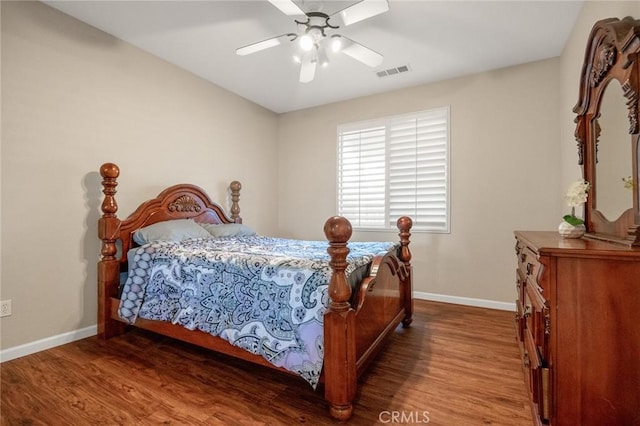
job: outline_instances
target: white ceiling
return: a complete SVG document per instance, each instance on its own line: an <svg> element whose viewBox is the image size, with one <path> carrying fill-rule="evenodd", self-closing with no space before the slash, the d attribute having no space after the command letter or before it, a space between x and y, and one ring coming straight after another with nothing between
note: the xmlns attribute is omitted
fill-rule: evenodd
<svg viewBox="0 0 640 426"><path fill-rule="evenodd" d="M581 9L583 1L464 1L390 0L388 12L334 31L350 38L384 55L382 66L372 69L343 54L332 54L328 68L319 68L312 83L299 83L299 65L292 61L293 43L278 46L247 56L236 56L235 48L298 30L293 17L288 17L267 1L70 1L46 0L47 4L277 113L286 112L519 64L559 56ZM356 1L324 1L323 12L330 14ZM409 72L381 78L375 72L405 65L411 67ZM318 6L318 0L295 1L304 11Z"/></svg>

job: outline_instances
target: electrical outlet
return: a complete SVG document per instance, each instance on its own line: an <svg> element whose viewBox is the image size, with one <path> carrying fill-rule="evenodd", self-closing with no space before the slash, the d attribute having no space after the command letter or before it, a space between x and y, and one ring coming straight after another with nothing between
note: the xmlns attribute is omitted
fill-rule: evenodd
<svg viewBox="0 0 640 426"><path fill-rule="evenodd" d="M10 300L3 300L5 301L0 301L0 317L4 317L12 315L12 301Z"/></svg>

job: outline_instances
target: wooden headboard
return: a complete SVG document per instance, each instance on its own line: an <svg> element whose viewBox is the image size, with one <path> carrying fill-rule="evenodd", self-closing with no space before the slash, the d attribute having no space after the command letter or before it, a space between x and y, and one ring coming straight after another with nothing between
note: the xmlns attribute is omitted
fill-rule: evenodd
<svg viewBox="0 0 640 426"><path fill-rule="evenodd" d="M119 262L125 263L128 250L134 246L133 235L137 229L162 221L181 219L192 219L198 222L218 224L231 223L242 223L239 206L240 182L236 181L231 182L230 187L232 205L231 210L231 216L227 215L222 207L210 199L206 192L196 185L188 184L180 184L169 187L163 191L156 197L143 202L131 215L124 220L118 219L116 214L118 208L115 197L118 176L120 172L118 166L112 163L104 163L99 170L103 179L102 184L105 197L101 207L103 214L99 224L99 235L103 242L102 255L114 259L117 253L116 241L121 241Z"/></svg>

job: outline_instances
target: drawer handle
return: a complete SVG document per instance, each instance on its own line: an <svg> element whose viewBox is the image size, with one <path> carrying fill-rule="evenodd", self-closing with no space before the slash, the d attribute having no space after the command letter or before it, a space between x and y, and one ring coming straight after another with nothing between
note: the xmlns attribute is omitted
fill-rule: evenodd
<svg viewBox="0 0 640 426"><path fill-rule="evenodd" d="M527 263L526 270L527 275L531 275L533 268L533 264L529 263Z"/></svg>
<svg viewBox="0 0 640 426"><path fill-rule="evenodd" d="M526 254L522 253L520 256L521 261L523 264L526 259Z"/></svg>
<svg viewBox="0 0 640 426"><path fill-rule="evenodd" d="M530 306L526 306L523 313L523 318L528 318L531 314L531 308Z"/></svg>
<svg viewBox="0 0 640 426"><path fill-rule="evenodd" d="M525 351L523 358L523 364L525 368L529 368L531 364L530 361L529 357L528 352Z"/></svg>
<svg viewBox="0 0 640 426"><path fill-rule="evenodd" d="M550 313L547 311L544 316L544 334L546 335L550 335L551 322Z"/></svg>

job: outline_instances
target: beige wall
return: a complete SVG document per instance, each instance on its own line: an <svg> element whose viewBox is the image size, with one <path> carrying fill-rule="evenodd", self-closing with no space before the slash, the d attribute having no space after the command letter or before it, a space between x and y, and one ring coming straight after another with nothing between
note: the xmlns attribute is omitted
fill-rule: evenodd
<svg viewBox="0 0 640 426"><path fill-rule="evenodd" d="M567 183L579 177L573 133L573 106L577 99L577 83L589 31L596 20L611 16L640 15L640 4L632 2L587 2L561 58L554 59L287 114L276 115L101 32L38 3L2 2L2 155L0 166L2 177L2 259L0 299L13 299L13 316L0 319L3 349L95 325L96 312L95 264L100 250L95 231L100 201L98 166L107 160L122 166L118 198L121 212L129 213L142 198L153 196L165 186L178 182L197 182L218 199L224 199L226 184L234 178L244 182L242 202L244 220L262 233L323 240L322 223L335 212L336 124L449 105L451 109L451 234L413 234L413 250L417 292L508 302L514 301L513 229L555 229L563 210L562 195ZM395 239L395 235L360 233L355 239Z"/></svg>
<svg viewBox="0 0 640 426"><path fill-rule="evenodd" d="M335 211L336 124L344 123L447 105L451 105L451 234L413 234L415 289L421 292L507 302L513 301L513 271L512 230L517 229L539 229L554 230L567 209L562 199L567 185L582 176L577 160L572 109L577 100L578 81L588 35L595 21L609 17L640 16L640 3L627 1L586 1L561 57L554 59L448 81L286 114L280 117L278 135L281 164L279 171L280 231L292 237L322 238L320 223ZM359 233L354 238L393 238L387 234ZM309 160L318 166L310 172ZM303 195L312 192L315 200Z"/></svg>
<svg viewBox="0 0 640 426"><path fill-rule="evenodd" d="M515 297L513 229L553 229L559 222L558 194L559 163L558 116L559 94L559 60L552 59L510 68L281 115L278 128L279 152L279 224L282 233L295 238L323 238L321 223L335 212L336 186L336 128L338 124L450 105L451 130L451 234L414 233L412 240L415 291L512 303ZM380 239L395 238L394 234L362 233L355 238Z"/></svg>
<svg viewBox="0 0 640 426"><path fill-rule="evenodd" d="M215 199L226 202L226 187L233 178L242 181L245 187L240 201L246 222L265 234L277 231L277 198L276 115L271 112L40 3L36 2L2 2L2 285L0 298L13 300L13 315L1 319L2 349L96 325L96 262L100 253L96 227L101 199L99 165L110 160L122 167L117 197L122 215L130 214L142 199L151 197L170 184L186 182L201 184Z"/></svg>

